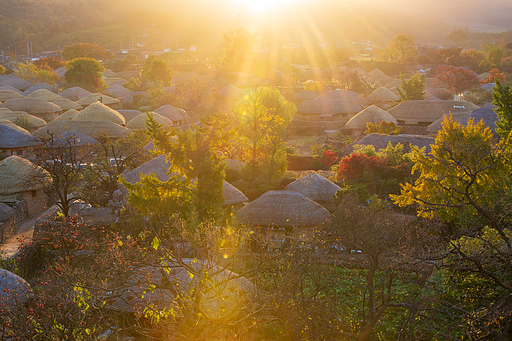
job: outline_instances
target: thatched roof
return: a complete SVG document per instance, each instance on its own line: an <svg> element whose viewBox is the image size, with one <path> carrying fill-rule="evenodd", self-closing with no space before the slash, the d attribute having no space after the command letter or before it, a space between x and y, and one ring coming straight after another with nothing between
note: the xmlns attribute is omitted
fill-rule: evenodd
<svg viewBox="0 0 512 341"><path fill-rule="evenodd" d="M36 181L35 178L45 177L49 178L50 177L48 173L40 167L23 158L16 156L10 156L0 162L0 196L4 195L6 196L18 193L42 188L44 185L42 181Z"/></svg>
<svg viewBox="0 0 512 341"><path fill-rule="evenodd" d="M376 151L386 148L389 142L394 146L400 142L404 147L405 152L410 152L410 145L421 147L419 148L426 147L426 152L430 152L431 148L430 145L434 143L434 139L423 135L410 135L406 134L394 135L389 135L373 133L362 137L354 142L347 146L343 152L343 156L350 155L354 150L353 145L373 145Z"/></svg>
<svg viewBox="0 0 512 341"><path fill-rule="evenodd" d="M394 102L399 100L399 98L397 95L387 88L383 87L379 87L378 89L374 90L371 94L366 97L366 101L370 103L385 102Z"/></svg>
<svg viewBox="0 0 512 341"><path fill-rule="evenodd" d="M361 130L366 130L366 124L370 122L374 124L377 124L383 121L387 122L391 122L397 124L397 120L390 114L386 111L372 104L371 106L363 110L354 116L346 123L345 127L346 129Z"/></svg>
<svg viewBox="0 0 512 341"><path fill-rule="evenodd" d="M177 108L171 105L164 105L154 110L153 111L170 120L176 123L179 122L186 120L189 118L187 113L183 109Z"/></svg>
<svg viewBox="0 0 512 341"><path fill-rule="evenodd" d="M53 101L51 102L59 106L62 110L63 111L72 110L70 109L78 110L82 109L82 106L74 102L69 99L65 98L60 98Z"/></svg>
<svg viewBox="0 0 512 341"><path fill-rule="evenodd" d="M141 114L129 121L126 125L127 128L134 130L145 130L146 128L146 123L145 121L148 117L147 113L141 113ZM170 120L156 113L151 113L156 122L166 127L172 126L173 122Z"/></svg>
<svg viewBox="0 0 512 341"><path fill-rule="evenodd" d="M10 91L12 91L22 95L23 96L24 96L23 92L19 90L0 81L0 90L5 91L5 90Z"/></svg>
<svg viewBox="0 0 512 341"><path fill-rule="evenodd" d="M32 83L17 77L11 74L9 75L0 75L0 82L17 89L21 91L23 91L29 88L32 84Z"/></svg>
<svg viewBox="0 0 512 341"><path fill-rule="evenodd" d="M232 84L228 84L222 88L218 91L219 94L226 97L238 97L243 96L244 92L243 90Z"/></svg>
<svg viewBox="0 0 512 341"><path fill-rule="evenodd" d="M25 280L19 276L5 269L0 269L0 310L8 312L15 312L18 308L22 308L33 295L30 284Z"/></svg>
<svg viewBox="0 0 512 341"><path fill-rule="evenodd" d="M473 119L475 124L482 120L487 128L488 126L495 134L496 127L497 115L492 108L479 108L469 113L458 113L460 114L453 113L452 116L454 121L466 126L469 120L469 119ZM442 117L431 124L427 128L428 134L437 134L438 131L442 129L442 123L446 117Z"/></svg>
<svg viewBox="0 0 512 341"><path fill-rule="evenodd" d="M121 85L112 85L103 92L107 94L114 96L113 97L121 99L124 102L133 102L133 96L134 92L126 88Z"/></svg>
<svg viewBox="0 0 512 341"><path fill-rule="evenodd" d="M57 117L55 120L64 121L68 121L73 119L79 112L79 111L74 109L70 109L65 112Z"/></svg>
<svg viewBox="0 0 512 341"><path fill-rule="evenodd" d="M125 119L126 124L127 123L133 119L141 114L141 111L137 110L117 110L117 112L121 114Z"/></svg>
<svg viewBox="0 0 512 341"><path fill-rule="evenodd" d="M480 81L484 81L490 74L489 72L484 72L484 73L477 75L478 80Z"/></svg>
<svg viewBox="0 0 512 341"><path fill-rule="evenodd" d="M223 206L230 206L241 203L250 201L249 200L238 188L237 190L237 188L226 181L224 181L223 188L223 193L224 201Z"/></svg>
<svg viewBox="0 0 512 341"><path fill-rule="evenodd" d="M56 90L55 86L52 86L46 83L36 83L34 84L24 91L24 94L25 96L30 94L36 91L41 89L45 89L51 92L56 93L57 93L57 88ZM37 97L35 98L39 98L41 97Z"/></svg>
<svg viewBox="0 0 512 341"><path fill-rule="evenodd" d="M381 78L376 80L376 82L382 86L385 86L389 84L394 81L394 79L386 76L386 77Z"/></svg>
<svg viewBox="0 0 512 341"><path fill-rule="evenodd" d="M125 125L125 121L124 117L115 110L102 103L98 102L94 102L84 109L74 116L73 120L80 121L87 121L106 120L121 125Z"/></svg>
<svg viewBox="0 0 512 341"><path fill-rule="evenodd" d="M42 99L28 98L21 98L17 99L11 99L4 102L0 107L5 107L13 111L23 111L33 115L42 115L47 114L58 113L62 111L60 107L54 104Z"/></svg>
<svg viewBox="0 0 512 341"><path fill-rule="evenodd" d="M285 190L289 190L297 192L314 201L320 202L324 201L328 201L332 199L336 192L341 189L340 187L329 180L320 175L315 172L310 175L302 177L287 185Z"/></svg>
<svg viewBox="0 0 512 341"><path fill-rule="evenodd" d="M304 226L313 226L321 223L329 217L329 212L323 207L299 193L298 192L285 190L286 191L270 191L265 193L257 199L249 203L239 210L237 217L241 223L249 225L272 226L293 226L297 227Z"/></svg>
<svg viewBox="0 0 512 341"><path fill-rule="evenodd" d="M470 112L478 108L475 104L465 101L437 101L415 100L410 101L404 101L387 111L399 121L403 121L407 124L423 124L427 123L429 124L442 117L451 113L464 112ZM465 109L458 109L453 107L456 106L463 106Z"/></svg>
<svg viewBox="0 0 512 341"><path fill-rule="evenodd" d="M121 175L126 181L133 184L140 181L141 174L146 174L148 175L152 173L156 176L157 179L163 182L167 181L171 175L167 174L172 163L167 161L165 155L160 155L145 163L129 172L125 174Z"/></svg>
<svg viewBox="0 0 512 341"><path fill-rule="evenodd" d="M14 215L15 213L15 212L12 208L5 204L0 202L0 223L8 219Z"/></svg>
<svg viewBox="0 0 512 341"><path fill-rule="evenodd" d="M10 90L0 90L0 102L3 102L10 99L21 98L23 98L23 95L22 95L17 92Z"/></svg>
<svg viewBox="0 0 512 341"><path fill-rule="evenodd" d="M321 100L317 99L315 100L308 100L301 103L297 105L297 112L300 114L317 114L321 115L330 116L340 114L353 114L357 113L363 109L363 105L352 101L347 101Z"/></svg>
<svg viewBox="0 0 512 341"><path fill-rule="evenodd" d="M82 147L97 144L98 142L97 140L89 136L79 132L75 131L67 131L58 136L54 138L50 146L54 148L71 147Z"/></svg>
<svg viewBox="0 0 512 341"><path fill-rule="evenodd" d="M60 95L61 97L69 99L76 102L77 101L91 94L90 92L82 88L78 87L71 87L61 92Z"/></svg>
<svg viewBox="0 0 512 341"><path fill-rule="evenodd" d="M28 129L33 130L38 129L46 125L46 121L42 119L32 115L28 114L25 112L18 111L14 112L6 112L4 113L0 111L0 119L6 119L10 121L15 124L21 122L26 125Z"/></svg>
<svg viewBox="0 0 512 341"><path fill-rule="evenodd" d="M41 141L31 135L20 132L9 127L8 126L0 125L0 149L13 148L21 148L39 145L41 144Z"/></svg>
<svg viewBox="0 0 512 341"><path fill-rule="evenodd" d="M451 98L453 98L452 94L451 93L448 89L444 88L438 88L431 88L425 89L425 98L436 97L440 98L441 97L448 96L452 96Z"/></svg>
<svg viewBox="0 0 512 341"><path fill-rule="evenodd" d="M396 89L397 87L400 88L401 82L401 80L399 79L395 79L389 82L385 85L381 83L384 87L392 91L393 93L398 94L398 92Z"/></svg>
<svg viewBox="0 0 512 341"><path fill-rule="evenodd" d="M56 69L53 72L58 75L59 78L64 78L65 76L66 71L67 71L65 67L60 67Z"/></svg>
<svg viewBox="0 0 512 341"><path fill-rule="evenodd" d="M386 78L391 78L388 76L382 71L376 68L377 69L372 70L371 72L367 73L367 76L373 79L378 81L379 79Z"/></svg>
<svg viewBox="0 0 512 341"><path fill-rule="evenodd" d="M121 78L127 81L132 78L136 78L140 77L140 72L138 71L120 71L122 72L118 72L112 77L108 77L111 78Z"/></svg>
<svg viewBox="0 0 512 341"><path fill-rule="evenodd" d="M17 125L6 119L1 119L0 117L0 126L3 126L8 127L18 132L26 135L30 135L30 133L25 129Z"/></svg>
<svg viewBox="0 0 512 341"><path fill-rule="evenodd" d="M59 99L63 98L57 94L46 89L39 89L32 92L25 96L25 98L37 98L45 100L49 102L52 102L58 99Z"/></svg>
<svg viewBox="0 0 512 341"><path fill-rule="evenodd" d="M39 129L34 132L33 135L39 138L49 138L53 136L57 136L67 131L74 130L89 136L96 137L102 134L106 134L110 139L116 139L128 135L132 132L131 130L116 124L111 121L103 121L99 120L95 121L80 121L72 120L66 121L60 120L56 121L55 120L49 122L46 126Z"/></svg>
<svg viewBox="0 0 512 341"><path fill-rule="evenodd" d="M364 101L359 94L353 91L336 89L328 92L325 94L316 98L317 100L322 101L345 101L359 103L363 103Z"/></svg>
<svg viewBox="0 0 512 341"><path fill-rule="evenodd" d="M111 78L116 77L116 72L115 72L110 69L105 69L102 73L105 78Z"/></svg>
<svg viewBox="0 0 512 341"><path fill-rule="evenodd" d="M120 100L103 94L97 93L92 93L88 95L76 101L76 102L84 107L88 106L94 103L99 102L108 106L109 105L117 104L121 102Z"/></svg>
<svg viewBox="0 0 512 341"><path fill-rule="evenodd" d="M351 68L350 68L349 72L354 72L359 76L363 76L367 74L364 70L358 67L353 67Z"/></svg>
<svg viewBox="0 0 512 341"><path fill-rule="evenodd" d="M317 96L313 93L307 90L303 89L295 94L294 96L295 100L313 100L317 98Z"/></svg>

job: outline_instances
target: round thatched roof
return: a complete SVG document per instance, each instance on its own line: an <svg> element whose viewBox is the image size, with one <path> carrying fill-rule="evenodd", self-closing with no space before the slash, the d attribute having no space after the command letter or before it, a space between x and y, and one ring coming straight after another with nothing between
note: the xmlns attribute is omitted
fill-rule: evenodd
<svg viewBox="0 0 512 341"><path fill-rule="evenodd" d="M15 130L10 127L0 124L0 149L13 148L21 148L39 145L41 144L41 141L34 137L28 134Z"/></svg>
<svg viewBox="0 0 512 341"><path fill-rule="evenodd" d="M295 100L313 100L317 98L317 96L313 93L307 90L303 89L295 94L294 96Z"/></svg>
<svg viewBox="0 0 512 341"><path fill-rule="evenodd" d="M346 129L361 130L365 130L368 122L375 124L377 124L383 121L387 122L391 122L397 125L397 120L390 114L386 111L372 104L371 106L363 110L354 116L346 123L345 127Z"/></svg>
<svg viewBox="0 0 512 341"><path fill-rule="evenodd" d="M49 178L49 174L39 166L33 164L27 160L17 156L10 156L0 162L0 195L12 195L18 193L42 188L44 185L43 181L39 181L40 178L45 177Z"/></svg>
<svg viewBox="0 0 512 341"><path fill-rule="evenodd" d="M129 172L125 174L121 175L127 182L131 183L135 183L140 181L141 174L149 174L153 173L159 181L165 182L169 179L171 175L167 174L172 163L167 161L165 155L160 155L145 163Z"/></svg>
<svg viewBox="0 0 512 341"><path fill-rule="evenodd" d="M236 187L225 181L224 180L223 189L223 193L224 201L223 206L229 206L249 201L249 199L238 189Z"/></svg>
<svg viewBox="0 0 512 341"><path fill-rule="evenodd" d="M8 219L14 215L15 213L15 212L12 208L5 204L0 202L0 223Z"/></svg>
<svg viewBox="0 0 512 341"><path fill-rule="evenodd" d="M145 121L148 117L147 113L141 113L141 114L129 121L126 125L127 128L134 130L145 130L146 128L146 123ZM173 122L170 120L156 113L151 113L156 122L166 127L172 126Z"/></svg>
<svg viewBox="0 0 512 341"><path fill-rule="evenodd" d="M55 120L64 121L68 121L73 119L79 112L80 111L73 109L71 109L64 112L64 113L58 116Z"/></svg>
<svg viewBox="0 0 512 341"><path fill-rule="evenodd" d="M183 121L188 119L188 114L183 109L177 108L171 105L164 105L154 110L153 111L170 120L174 122L175 123Z"/></svg>
<svg viewBox="0 0 512 341"><path fill-rule="evenodd" d="M117 110L117 112L121 114L125 119L126 124L127 123L133 119L141 114L141 111L137 110Z"/></svg>
<svg viewBox="0 0 512 341"><path fill-rule="evenodd" d="M358 67L353 67L351 68L350 68L349 72L354 72L359 76L365 76L367 73L362 69Z"/></svg>
<svg viewBox="0 0 512 341"><path fill-rule="evenodd" d="M367 96L366 101L369 102L373 103L382 102L394 102L399 100L399 98L397 95L387 88L383 87L379 87L378 89L374 90L371 94Z"/></svg>
<svg viewBox="0 0 512 341"><path fill-rule="evenodd" d="M484 122L485 126L490 128L493 133L495 133L496 127L497 115L492 108L479 108L469 113L452 114L453 120L465 126L468 124L469 119L473 119L475 124L482 120ZM443 117L430 124L427 128L428 134L437 134L438 131L442 129L442 123L445 117Z"/></svg>
<svg viewBox="0 0 512 341"><path fill-rule="evenodd" d="M386 77L381 78L376 80L376 82L382 86L385 86L389 84L394 81L394 79L386 76Z"/></svg>
<svg viewBox="0 0 512 341"><path fill-rule="evenodd" d="M23 91L29 88L32 84L32 83L17 77L11 74L9 75L0 75L0 82L17 89L21 91Z"/></svg>
<svg viewBox="0 0 512 341"><path fill-rule="evenodd" d="M28 300L33 296L30 284L25 280L19 276L11 272L4 269L0 269L0 309L3 311L9 311L13 312L17 309L25 305Z"/></svg>
<svg viewBox="0 0 512 341"><path fill-rule="evenodd" d="M308 100L301 103L297 105L297 112L300 114L316 114L320 115L329 116L340 114L353 114L357 113L363 109L363 105L352 101L328 100L319 100L318 98L314 100Z"/></svg>
<svg viewBox="0 0 512 341"><path fill-rule="evenodd" d="M67 70L66 69L65 67L60 67L56 69L53 72L58 75L59 78L65 78L65 74Z"/></svg>
<svg viewBox="0 0 512 341"><path fill-rule="evenodd" d="M46 89L39 89L32 92L25 96L25 98L37 98L45 100L49 102L52 102L58 99L62 99L62 97L57 94Z"/></svg>
<svg viewBox="0 0 512 341"><path fill-rule="evenodd" d="M341 189L340 187L329 180L316 173L310 175L302 177L287 185L285 190L289 190L297 192L314 201L320 202L324 201L328 201L332 199L336 192Z"/></svg>
<svg viewBox="0 0 512 341"><path fill-rule="evenodd" d="M237 217L241 223L249 225L272 226L293 226L297 227L304 226L311 226L319 224L329 217L329 212L323 207L299 193L298 192L285 190L286 191L270 191L265 193L257 199L249 203L239 210Z"/></svg>
<svg viewBox="0 0 512 341"><path fill-rule="evenodd" d="M425 89L425 98L435 97L439 98L447 96L451 96L452 99L453 97L451 93L448 89L444 88L427 88L429 89Z"/></svg>
<svg viewBox="0 0 512 341"><path fill-rule="evenodd" d="M133 131L110 121L103 121L99 120L93 121L59 120L55 120L49 122L46 126L39 129L34 132L33 135L39 138L49 138L53 136L57 136L67 131L73 130L89 136L96 137L102 134L106 134L110 139L116 139L130 134Z"/></svg>
<svg viewBox="0 0 512 341"><path fill-rule="evenodd" d="M84 107L88 106L94 103L99 102L108 106L109 105L117 104L121 102L120 100L103 94L97 93L92 93L88 95L76 101L76 102Z"/></svg>
<svg viewBox="0 0 512 341"><path fill-rule="evenodd" d="M336 89L337 90L334 90L330 91L323 95L318 97L317 100L326 101L345 101L359 103L363 103L364 101L359 94L353 91Z"/></svg>
<svg viewBox="0 0 512 341"><path fill-rule="evenodd" d="M419 148L426 147L427 154L431 149L430 145L435 142L434 139L423 135L410 135L406 134L394 135L388 135L382 134L372 133L364 136L347 146L343 152L343 156L350 155L354 150L354 145L373 145L376 151L386 148L389 142L394 146L400 142L404 147L405 152L410 152L410 145L421 147Z"/></svg>
<svg viewBox="0 0 512 341"><path fill-rule="evenodd" d="M26 135L30 135L30 133L25 129L17 125L6 119L4 119L0 118L0 126L4 126L14 130L18 132Z"/></svg>
<svg viewBox="0 0 512 341"><path fill-rule="evenodd" d="M89 136L79 132L75 131L67 131L56 137L55 137L50 145L52 148L73 147L83 147L96 144L99 142L97 140Z"/></svg>
<svg viewBox="0 0 512 341"><path fill-rule="evenodd" d="M57 93L55 86L52 86L46 83L36 83L34 84L24 91L24 94L25 96L30 94L36 91L41 89L45 89L51 92L56 93ZM39 97L34 97L37 98L41 98Z"/></svg>
<svg viewBox="0 0 512 341"><path fill-rule="evenodd" d="M244 92L243 90L232 84L228 84L222 88L218 91L219 94L226 97L239 97L243 96Z"/></svg>
<svg viewBox="0 0 512 341"><path fill-rule="evenodd" d="M479 81L484 81L489 75L490 77L490 73L488 72L484 72L484 73L477 75L477 77Z"/></svg>
<svg viewBox="0 0 512 341"><path fill-rule="evenodd" d="M395 79L389 82L385 85L381 83L382 85L393 92L393 93L398 94L398 92L396 89L397 87L400 88L401 82L401 80L399 79Z"/></svg>
<svg viewBox="0 0 512 341"><path fill-rule="evenodd" d="M46 121L42 119L32 115L28 114L25 112L18 111L14 112L2 113L0 110L0 119L6 119L10 121L15 124L22 122L28 129L33 130L38 129L46 125Z"/></svg>
<svg viewBox="0 0 512 341"><path fill-rule="evenodd" d="M11 99L4 102L0 107L5 107L13 111L23 111L33 115L39 115L57 113L63 111L60 107L54 104L42 99L30 98L20 98L18 99Z"/></svg>
<svg viewBox="0 0 512 341"><path fill-rule="evenodd" d="M379 69L376 68L366 75L374 80L378 81L379 79L386 78L390 78L384 72Z"/></svg>
<svg viewBox="0 0 512 341"><path fill-rule="evenodd" d="M111 95L116 98L122 99L123 102L132 102L133 100L133 96L134 92L126 88L121 85L112 85L103 92L107 94Z"/></svg>
<svg viewBox="0 0 512 341"><path fill-rule="evenodd" d="M138 71L131 71L127 70L129 71L123 71L115 73L116 74L112 76L114 77L108 77L111 78L119 78L123 79L127 81L131 79L132 78L139 78L140 76L140 72Z"/></svg>
<svg viewBox="0 0 512 341"><path fill-rule="evenodd" d="M82 88L78 87L73 87L65 90L60 93L61 97L69 99L76 102L77 101L91 94L90 92Z"/></svg>
<svg viewBox="0 0 512 341"><path fill-rule="evenodd" d="M24 96L23 92L19 90L0 81L0 90L5 91L5 90L10 91L16 92L17 93L23 96Z"/></svg>
<svg viewBox="0 0 512 341"><path fill-rule="evenodd" d="M74 102L69 99L65 98L60 98L53 101L51 102L59 106L62 110L63 111L72 110L70 109L78 110L82 109L82 106Z"/></svg>
<svg viewBox="0 0 512 341"><path fill-rule="evenodd" d="M464 112L470 112L478 108L475 104L465 101L437 101L415 100L410 101L403 101L398 105L388 110L389 113L395 117L397 121L403 121L407 124L423 124L427 123L429 124L442 117L451 113ZM465 109L458 109L453 107L456 106L463 106Z"/></svg>
<svg viewBox="0 0 512 341"><path fill-rule="evenodd" d="M115 72L110 69L105 69L102 73L105 78L111 78L116 77L116 72Z"/></svg>
<svg viewBox="0 0 512 341"><path fill-rule="evenodd" d="M17 92L10 90L0 90L0 102L3 102L10 99L22 98L25 97Z"/></svg>
<svg viewBox="0 0 512 341"><path fill-rule="evenodd" d="M115 110L102 103L98 102L94 102L84 109L74 116L73 120L80 121L85 121L106 120L121 125L125 125L125 121L124 117Z"/></svg>

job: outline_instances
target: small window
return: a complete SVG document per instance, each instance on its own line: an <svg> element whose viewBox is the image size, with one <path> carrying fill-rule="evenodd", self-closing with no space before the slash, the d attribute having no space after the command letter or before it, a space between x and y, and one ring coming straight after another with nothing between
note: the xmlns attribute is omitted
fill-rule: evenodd
<svg viewBox="0 0 512 341"><path fill-rule="evenodd" d="M36 197L37 193L37 191L36 190L32 190L31 192L32 198Z"/></svg>

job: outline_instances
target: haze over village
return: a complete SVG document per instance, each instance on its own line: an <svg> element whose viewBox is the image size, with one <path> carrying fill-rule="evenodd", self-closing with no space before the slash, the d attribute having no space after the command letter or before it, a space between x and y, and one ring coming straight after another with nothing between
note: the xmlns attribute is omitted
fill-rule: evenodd
<svg viewBox="0 0 512 341"><path fill-rule="evenodd" d="M189 340L341 340L512 340L512 88L512 2L501 0L478 1L330 0L153 0L145 2L129 0L0 0L0 340L182 341Z"/></svg>

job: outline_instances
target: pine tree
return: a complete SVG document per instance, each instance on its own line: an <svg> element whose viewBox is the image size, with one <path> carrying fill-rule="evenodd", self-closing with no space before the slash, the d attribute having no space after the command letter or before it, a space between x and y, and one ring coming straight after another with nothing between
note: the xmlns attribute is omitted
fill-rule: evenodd
<svg viewBox="0 0 512 341"><path fill-rule="evenodd" d="M400 75L401 81L400 89L397 86L398 95L402 101L409 100L425 100L425 83L426 79L424 75L421 75L417 73L410 80L406 80L402 74Z"/></svg>
<svg viewBox="0 0 512 341"><path fill-rule="evenodd" d="M500 81L496 79L496 84L493 88L493 104L497 107L493 110L497 113L498 119L496 122L496 132L503 138L507 137L512 129L512 89L509 83L502 85Z"/></svg>

